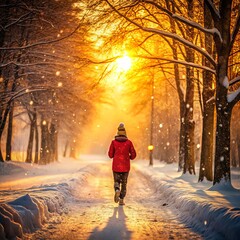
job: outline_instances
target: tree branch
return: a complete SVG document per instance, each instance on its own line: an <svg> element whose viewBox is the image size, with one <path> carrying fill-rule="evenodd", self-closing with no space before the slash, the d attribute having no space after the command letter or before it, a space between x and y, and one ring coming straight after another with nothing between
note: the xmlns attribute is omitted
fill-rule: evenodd
<svg viewBox="0 0 240 240"><path fill-rule="evenodd" d="M137 55L135 56L131 55L131 57L136 57L148 59L155 60L159 60L166 61L172 63L177 63L182 65L189 66L196 68L202 69L210 72L213 74L216 74L216 71L208 67L200 65L190 62L186 62L186 61L170 59L159 57L153 57Z"/></svg>
<svg viewBox="0 0 240 240"><path fill-rule="evenodd" d="M21 50L30 48L35 47L41 45L45 45L55 43L63 40L70 37L71 36L80 28L81 24L80 22L77 27L69 34L63 37L56 39L52 40L48 40L40 42L38 42L24 46L18 47L0 47L0 50Z"/></svg>
<svg viewBox="0 0 240 240"><path fill-rule="evenodd" d="M26 94L32 93L34 92L47 91L50 89L41 87L40 88L32 87L33 88L29 88L25 89L27 88L22 89L17 92L11 94L11 95L5 98L10 98L4 102L2 101L0 105L2 107L4 105L9 104L14 100ZM3 98L2 99L3 101Z"/></svg>
<svg viewBox="0 0 240 240"><path fill-rule="evenodd" d="M236 83L240 82L240 76L237 77L229 81L229 86L231 86L235 84Z"/></svg>
<svg viewBox="0 0 240 240"><path fill-rule="evenodd" d="M48 62L44 62L28 63L24 64L26 63L21 64L23 63L11 62L10 62L8 63L0 64L0 69L8 66L12 65L20 67L28 67L33 66L48 65L61 65L60 63Z"/></svg>
<svg viewBox="0 0 240 240"><path fill-rule="evenodd" d="M210 12L212 17L214 20L214 22L218 22L220 18L220 14L219 13L215 7L212 1L213 0L204 0L204 1L206 4Z"/></svg>
<svg viewBox="0 0 240 240"><path fill-rule="evenodd" d="M235 41L237 35L239 31L240 25L240 6L238 9L238 14L236 22L232 32L232 33L229 49L229 55L231 51Z"/></svg>
<svg viewBox="0 0 240 240"><path fill-rule="evenodd" d="M189 41L181 37L176 34L171 33L166 31L160 30L157 29L144 27L137 23L132 20L120 12L107 0L105 0L114 11L119 14L119 16L123 17L124 18L128 21L130 22L141 29L146 32L155 33L159 35L163 35L164 36L169 37L178 41L191 48L192 48L200 53L208 59L214 67L216 67L216 63L215 61L209 53L205 51L201 48L195 45Z"/></svg>
<svg viewBox="0 0 240 240"><path fill-rule="evenodd" d="M229 92L227 96L227 100L230 105L230 107L231 107L233 108L236 103L240 101L240 86L236 91L230 92Z"/></svg>
<svg viewBox="0 0 240 240"><path fill-rule="evenodd" d="M30 12L29 12L25 14L19 17L19 18L5 26L4 26L1 28L5 30L13 25L17 24L19 22L23 20L21 19L23 19L32 13Z"/></svg>
<svg viewBox="0 0 240 240"><path fill-rule="evenodd" d="M222 42L222 38L220 33L217 28L209 29L205 28L196 22L195 22L184 17L183 17L171 12L171 11L160 6L160 5L153 1L147 0L142 0L146 3L148 3L155 6L157 8L163 11L168 14L168 15L174 19L179 21L190 26L199 30L205 33L208 33L212 35L217 35L220 41Z"/></svg>

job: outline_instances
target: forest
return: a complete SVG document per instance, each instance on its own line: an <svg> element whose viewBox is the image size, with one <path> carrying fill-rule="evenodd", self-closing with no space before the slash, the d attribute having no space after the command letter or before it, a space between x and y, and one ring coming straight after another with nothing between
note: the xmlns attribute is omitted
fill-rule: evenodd
<svg viewBox="0 0 240 240"><path fill-rule="evenodd" d="M120 1L98 0L91 1L61 0L2 0L0 4L0 99L0 162L18 160L33 164L46 164L58 160L59 154L77 159L83 139L82 134L87 125L95 119L98 104L109 105L113 104L111 92L113 88L119 90L115 97L124 98L130 113L140 120L141 130L134 130L139 157L145 159L150 158L150 166L155 159L169 163L176 162L183 173L196 174L195 164L199 162L199 181L208 180L214 184L224 182L231 185L231 168L240 166L240 126L239 122L240 112L240 37L239 33L240 21L240 6L238 0L171 0L158 1L144 0ZM131 67L124 72L116 70L116 62L125 56L131 60ZM118 79L113 82L112 77Z"/></svg>

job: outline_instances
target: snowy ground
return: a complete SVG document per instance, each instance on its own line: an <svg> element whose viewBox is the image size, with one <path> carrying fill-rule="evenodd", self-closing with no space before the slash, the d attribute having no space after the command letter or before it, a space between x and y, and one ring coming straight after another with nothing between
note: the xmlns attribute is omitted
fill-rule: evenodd
<svg viewBox="0 0 240 240"><path fill-rule="evenodd" d="M134 161L129 179L128 192L126 199L127 205L119 208L112 200L113 191L112 186L112 179L109 160L104 157L94 156L78 160L64 159L61 163L57 163L46 166L38 166L21 163L7 163L0 166L0 239L16 239L16 237L26 239L130 239L239 239L240 229L240 192L230 188L222 187L214 191L209 183L197 183L197 177L187 176L182 177L176 170L176 165L167 165L154 161L154 167L148 167L148 161ZM239 170L235 169L233 177L236 189L240 187Z"/></svg>
<svg viewBox="0 0 240 240"><path fill-rule="evenodd" d="M197 176L185 175L183 176L179 173L177 173L177 166L173 164L169 165L161 163L157 163L153 168L142 167L143 165L147 166L148 165L143 163L136 166L139 170L149 177L156 187L158 192L162 192L165 198L170 205L175 207L180 213L180 217L184 223L185 223L201 233L206 239L230 239L235 240L239 239L240 233L240 173L239 169L235 169L232 173L232 176L234 188L223 183L215 187L212 187L212 183L206 182L202 183L198 183Z"/></svg>

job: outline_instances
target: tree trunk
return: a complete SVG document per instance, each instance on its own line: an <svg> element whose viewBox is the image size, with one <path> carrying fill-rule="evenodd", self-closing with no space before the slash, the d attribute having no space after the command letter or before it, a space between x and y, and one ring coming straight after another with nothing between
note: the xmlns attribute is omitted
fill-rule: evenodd
<svg viewBox="0 0 240 240"><path fill-rule="evenodd" d="M239 140L237 143L237 149L238 163L239 168L240 166L240 137Z"/></svg>
<svg viewBox="0 0 240 240"><path fill-rule="evenodd" d="M2 135L0 135L0 162L4 162L3 155L2 155L1 142Z"/></svg>
<svg viewBox="0 0 240 240"><path fill-rule="evenodd" d="M182 90L180 78L179 67L179 65L175 63L174 65L174 69L175 81L178 95L179 99L180 117L180 126L179 145L179 153L178 170L180 173L183 169L184 165L185 143L185 123L184 119L185 115L185 107L184 94ZM178 60L177 44L175 40L173 38L172 50L173 54L173 58L174 60ZM169 19L171 26L171 32L175 34L176 34L176 28L174 20L170 17ZM166 3L167 8L171 11L175 12L174 7L170 5L169 1L165 1Z"/></svg>
<svg viewBox="0 0 240 240"><path fill-rule="evenodd" d="M236 135L235 145L235 149L234 153L235 151L236 166L237 168L237 166L240 167L240 134L239 131Z"/></svg>
<svg viewBox="0 0 240 240"><path fill-rule="evenodd" d="M46 121L42 121L41 124L41 141L40 158L40 164L45 164L49 163L49 141L48 137L49 139L48 126L48 122Z"/></svg>
<svg viewBox="0 0 240 240"><path fill-rule="evenodd" d="M28 140L27 154L25 162L30 163L32 163L33 159L32 156L33 148L34 132L34 126L35 122L34 124L33 119L32 120L30 115L29 118L31 123L30 124L30 125L29 142Z"/></svg>
<svg viewBox="0 0 240 240"><path fill-rule="evenodd" d="M187 67L186 72L187 83L186 96L186 104L185 119L184 117L185 123L185 151L184 166L183 173L189 172L191 174L195 174L195 158L194 154L195 146L194 133L195 127L195 123L193 119L193 109L194 89L194 82L193 69L189 67ZM188 60L192 59L192 53L189 53L189 56Z"/></svg>
<svg viewBox="0 0 240 240"><path fill-rule="evenodd" d="M64 150L63 155L63 157L66 157L67 153L68 145L69 145L69 141L66 141Z"/></svg>
<svg viewBox="0 0 240 240"><path fill-rule="evenodd" d="M39 162L39 136L37 122L37 116L36 109L34 109L34 111L33 118L35 119L34 124L35 122L34 130L35 128L35 152L34 163L38 164Z"/></svg>
<svg viewBox="0 0 240 240"><path fill-rule="evenodd" d="M220 99L216 101L217 107L217 116L216 137L216 146L215 159L214 180L214 184L219 183L223 180L227 182L231 182L230 167L230 128L231 114L231 110L228 109L227 103L226 102L223 106L223 100L222 102ZM220 98L219 94L218 95Z"/></svg>
<svg viewBox="0 0 240 240"><path fill-rule="evenodd" d="M219 183L223 183L231 185L230 162L230 132L231 116L234 102L228 103L227 99L228 91L228 62L230 53L231 41L230 29L231 27L231 11L232 1L231 0L227 1L220 1L219 9L220 17L217 21L214 22L215 27L219 30L222 39L220 41L217 35L214 38L216 45L217 54L216 89L216 136L215 157L214 178L213 185Z"/></svg>
<svg viewBox="0 0 240 240"><path fill-rule="evenodd" d="M3 156L2 154L1 141L3 132L6 124L7 118L8 115L11 107L10 105L12 104L8 103L6 108L5 111L2 111L1 109L2 115L0 115L0 162L4 162Z"/></svg>
<svg viewBox="0 0 240 240"><path fill-rule="evenodd" d="M51 152L50 161L52 162L57 161L58 156L57 155L57 133L56 124L52 122L51 121L50 130L50 154Z"/></svg>
<svg viewBox="0 0 240 240"><path fill-rule="evenodd" d="M215 103L213 99L214 95L213 82L213 74L207 71L203 71L203 90L202 94L203 104L202 129L201 154L199 174L199 181L203 181L205 177L209 181L213 180L213 151L214 145L213 147L214 139L214 108ZM209 29L213 27L210 11L206 8L206 3L204 3L204 27ZM205 48L210 55L213 51L213 39L209 34L205 34ZM211 68L211 64L203 57L203 65Z"/></svg>
<svg viewBox="0 0 240 240"><path fill-rule="evenodd" d="M195 174L195 141L194 137L195 123L193 119L193 113L194 105L193 107L194 99L194 69L190 66L186 67L186 94L185 105L186 103L185 110L185 119L184 117L185 125L185 151L184 166L183 173L189 172L191 174ZM188 16L190 19L194 19L193 4L193 0L188 0L187 2ZM192 49L185 47L186 51L186 61L189 62L194 62L194 52ZM192 42L193 42L194 38L194 29L191 27L187 27L188 36L188 40Z"/></svg>
<svg viewBox="0 0 240 240"><path fill-rule="evenodd" d="M222 180L231 183L230 166L230 128L232 108L227 101L227 97L226 99L228 89L222 84L224 80L227 75L227 66L228 66L226 57L220 57L219 61L222 63L218 68L217 76L216 97L216 113L217 111L216 118L216 141L215 158L214 179L213 184L220 183Z"/></svg>
<svg viewBox="0 0 240 240"><path fill-rule="evenodd" d="M55 135L55 153L54 156L55 154L54 158L56 162L57 161L59 160L58 155L58 131L56 131L54 137Z"/></svg>
<svg viewBox="0 0 240 240"><path fill-rule="evenodd" d="M73 140L70 146L70 157L76 159L76 152L75 145L76 145L74 141Z"/></svg>
<svg viewBox="0 0 240 240"><path fill-rule="evenodd" d="M237 146L237 141L235 140L232 141L231 139L231 153L230 151L231 165L233 167L237 167L238 165L238 160L237 162L238 157Z"/></svg>
<svg viewBox="0 0 240 240"><path fill-rule="evenodd" d="M6 161L10 161L11 160L12 144L12 134L13 118L14 106L14 102L12 102L11 105L11 110L9 111L8 124L7 134L6 149Z"/></svg>
<svg viewBox="0 0 240 240"><path fill-rule="evenodd" d="M183 171L185 158L185 150L186 152L185 145L185 137L186 139L185 133L186 129L185 128L185 120L184 122L185 116L185 102L181 102L180 105L180 127L179 148L179 157L178 170L179 172Z"/></svg>
<svg viewBox="0 0 240 240"><path fill-rule="evenodd" d="M193 69L188 67L187 68L186 73L187 79L186 100L186 104L185 119L184 117L185 123L185 151L184 166L183 173L189 172L191 174L195 174L195 154L194 156L195 150L195 141L194 137L195 123L193 119L193 109L194 89L194 82Z"/></svg>
<svg viewBox="0 0 240 240"><path fill-rule="evenodd" d="M203 181L205 177L208 181L213 181L213 155L214 127L214 103L215 102L211 101L209 103L205 103L203 115L203 126L202 133L201 156L199 174L199 181Z"/></svg>
<svg viewBox="0 0 240 240"><path fill-rule="evenodd" d="M191 114L186 113L186 118L185 116L186 121L185 130L186 128L185 134L186 132L185 143L185 149L186 147L185 156L184 167L183 172L184 174L188 172L191 174L195 174L195 159L194 152L195 144L194 137L195 123L192 119L190 115ZM188 108L186 112L190 111L188 110Z"/></svg>
<svg viewBox="0 0 240 240"><path fill-rule="evenodd" d="M178 170L179 172L183 170L184 165L185 151L185 120L184 122L185 114L185 107L184 95L182 91L180 77L178 66L178 64L174 64L174 72L176 85L179 99L180 114L179 119L180 117L180 125L179 144L179 153ZM177 53L177 46L174 40L173 43L173 49L172 47L173 52L173 56L174 60L178 60Z"/></svg>
<svg viewBox="0 0 240 240"><path fill-rule="evenodd" d="M13 119L14 105L14 101L11 101L9 104L8 108L9 108L8 128L7 134L6 149L6 160L11 160L12 142L12 133ZM11 89L11 92L14 93L16 89L16 84L18 77L18 72L19 68L17 65L14 70L14 77Z"/></svg>

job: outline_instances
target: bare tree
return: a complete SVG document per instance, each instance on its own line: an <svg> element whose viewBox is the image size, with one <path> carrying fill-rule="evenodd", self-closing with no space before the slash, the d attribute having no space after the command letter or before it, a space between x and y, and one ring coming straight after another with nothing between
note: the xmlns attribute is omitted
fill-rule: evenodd
<svg viewBox="0 0 240 240"><path fill-rule="evenodd" d="M240 90L229 91L229 86L236 84L239 80L238 79L228 80L228 60L231 52L238 32L239 32L240 18L239 12L234 25L231 31L231 15L234 1L220 1L219 4L215 4L210 0L205 0L206 5L211 14L214 28L210 29L205 27L200 24L182 16L171 12L167 8L156 1L146 0L130 2L130 4L125 2L121 5L113 4L106 0L107 4L122 17L140 29L147 32L156 34L174 39L188 47L193 49L204 56L210 63L214 67L210 68L202 65L186 62L176 61L179 63L207 70L215 74L216 78L216 110L217 114L216 119L216 138L215 157L214 184L219 183L223 180L230 183L230 125L231 113L233 106L240 100ZM145 4L150 5L161 11L180 23L194 28L204 33L213 35L213 37L216 50L216 61L214 53L213 55L180 35L172 33L168 31L162 30L152 27L145 26L142 21L144 19L136 19L130 10L139 4Z"/></svg>
<svg viewBox="0 0 240 240"><path fill-rule="evenodd" d="M14 79L16 80L15 85L10 85L9 78L4 77L0 84L1 90L1 102L0 137L5 127L8 115L12 123L10 110L13 109L13 102L16 98L19 106L24 106L24 110L21 114L19 111L16 115L28 113L29 119L29 127L30 131L27 152L27 162L34 162L32 157L34 138L35 140L35 163L47 163L53 160L57 160L59 126L62 122L67 121L71 122L73 112L78 111L80 105L84 105L85 109L89 110L92 106L92 102L88 101L87 107L85 103L90 94L86 94L87 90L90 86L80 67L86 63L87 53L83 51L83 42L86 41L85 36L81 31L85 31L84 12L82 15L82 20L80 20L79 9L74 7L75 1L62 2L48 1L33 1L25 0L20 2L18 1L6 2L0 6L4 13L0 17L2 29L0 38L2 42L0 46L0 50L2 61L0 67L1 71L14 68L17 74ZM39 152L39 141L38 131L39 125L42 131L41 139L42 145L42 160L38 158ZM11 147L10 137L6 147ZM12 39L18 39L18 41L10 40L9 33L11 33ZM42 120L37 121L37 116L41 116ZM3 158L0 150L0 160L3 161ZM78 121L83 123L83 119L79 117ZM3 58L3 53L8 56ZM14 76L12 71L10 76ZM9 126L9 133L11 129Z"/></svg>

